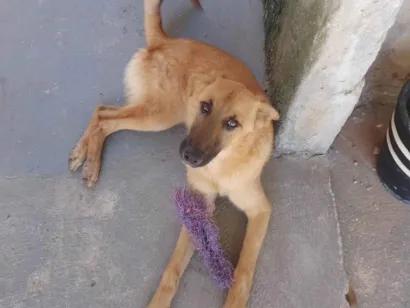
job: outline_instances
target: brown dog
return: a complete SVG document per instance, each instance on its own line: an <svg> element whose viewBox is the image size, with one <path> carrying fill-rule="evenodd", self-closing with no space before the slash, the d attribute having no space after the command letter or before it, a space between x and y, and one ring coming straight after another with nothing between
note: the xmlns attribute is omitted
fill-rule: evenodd
<svg viewBox="0 0 410 308"><path fill-rule="evenodd" d="M186 39L172 39L166 36L161 26L160 5L162 0L145 0L145 31L148 46L135 54L125 69L125 84L127 103L122 107L100 105L96 107L86 130L71 153L69 163L72 170L79 168L87 158L83 170L83 178L87 186L92 187L98 180L103 142L108 135L119 130L127 129L143 131L161 131L183 122L189 131L187 138L180 145L180 155L187 168L187 180L190 188L206 196L211 213L216 195L226 196L248 216L248 223L242 250L234 276L234 284L230 290L224 307L237 308L245 307L248 300L257 259L266 231L272 209L260 183L260 174L271 153L273 145L273 129L272 120L278 120L279 114L271 105L249 69L237 59L223 51L203 43ZM181 277L195 249L186 229L182 228L176 247L149 307L162 308L169 307ZM190 0L195 4L199 4L197 0Z"/></svg>

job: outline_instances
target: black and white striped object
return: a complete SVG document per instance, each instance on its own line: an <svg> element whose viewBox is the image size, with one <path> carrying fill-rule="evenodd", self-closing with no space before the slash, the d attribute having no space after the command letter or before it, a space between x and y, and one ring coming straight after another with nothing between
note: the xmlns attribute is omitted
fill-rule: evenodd
<svg viewBox="0 0 410 308"><path fill-rule="evenodd" d="M410 80L405 83L401 90L395 110L393 114L389 128L387 132L385 141L377 160L377 172L381 181L388 190L398 199L410 205Z"/></svg>

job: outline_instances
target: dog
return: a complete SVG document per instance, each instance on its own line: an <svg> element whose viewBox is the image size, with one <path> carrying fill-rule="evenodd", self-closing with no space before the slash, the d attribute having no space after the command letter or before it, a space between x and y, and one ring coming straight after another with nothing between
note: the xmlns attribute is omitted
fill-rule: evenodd
<svg viewBox="0 0 410 308"><path fill-rule="evenodd" d="M264 192L260 179L261 173L273 150L274 135L273 122L279 119L279 113L271 105L252 73L242 62L226 52L204 43L188 39L167 37L162 27L160 8L162 0L144 0L144 24L147 47L136 52L125 68L124 79L126 103L122 106L96 105L86 130L69 155L69 169L75 170L84 164L82 174L85 186L93 187L98 180L101 162L101 153L104 141L107 136L119 130L162 131L179 124L185 124L188 132L179 149L181 159L186 167L187 182L190 189L203 195L212 215L215 199L218 195L228 197L234 205L246 214L248 221L244 240L238 263L234 272L234 281L224 304L224 308L241 308L247 305L258 255L264 239L271 214L271 206ZM149 304L148 308L161 308L170 307L181 277L193 254L195 247L186 229L182 227L175 249L163 274L159 284ZM194 5L199 6L198 0L191 0Z"/></svg>

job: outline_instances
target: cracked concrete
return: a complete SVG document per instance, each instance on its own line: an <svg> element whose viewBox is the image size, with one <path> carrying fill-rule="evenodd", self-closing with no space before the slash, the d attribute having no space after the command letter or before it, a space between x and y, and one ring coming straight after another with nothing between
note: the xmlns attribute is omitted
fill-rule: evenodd
<svg viewBox="0 0 410 308"><path fill-rule="evenodd" d="M329 154L331 162L331 169L333 188L336 199L344 251L344 263L349 278L356 293L359 307L378 307L401 308L408 307L410 300L410 269L407 258L410 251L408 243L410 236L410 229L408 223L410 216L409 208L392 197L382 186L376 174L374 167L375 160L374 149L380 145L383 139L392 110L392 106L372 110L371 105L356 110L343 129Z"/></svg>
<svg viewBox="0 0 410 308"><path fill-rule="evenodd" d="M408 207L393 198L381 185L375 172L375 160L384 138L401 87L409 77L410 39L410 1L404 1L395 24L390 31L378 56L366 75L366 84L358 105L336 140L329 154L336 198L344 250L345 267L352 285L356 292L359 307L378 307L401 308L410 307L410 268L408 264L410 230L408 222L410 218L410 211Z"/></svg>

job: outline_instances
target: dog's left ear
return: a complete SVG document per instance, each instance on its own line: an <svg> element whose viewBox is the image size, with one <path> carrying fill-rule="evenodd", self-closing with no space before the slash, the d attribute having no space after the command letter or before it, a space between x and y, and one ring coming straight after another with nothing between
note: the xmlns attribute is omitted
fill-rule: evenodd
<svg viewBox="0 0 410 308"><path fill-rule="evenodd" d="M263 100L259 102L258 102L256 107L255 126L256 127L261 127L271 123L271 121L275 121L279 120L280 116L278 112L268 101Z"/></svg>

